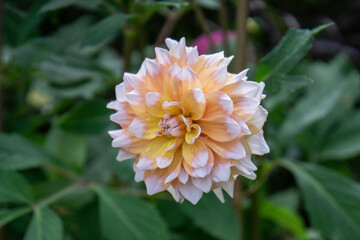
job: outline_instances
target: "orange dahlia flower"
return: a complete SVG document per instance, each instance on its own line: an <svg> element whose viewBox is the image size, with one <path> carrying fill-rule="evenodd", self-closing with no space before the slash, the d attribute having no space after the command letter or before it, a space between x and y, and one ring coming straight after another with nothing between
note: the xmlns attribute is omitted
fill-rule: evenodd
<svg viewBox="0 0 360 240"><path fill-rule="evenodd" d="M136 181L144 181L149 195L168 190L177 201L182 202L184 198L195 204L199 201L204 192L214 191L220 200L224 201L222 189L233 197L234 182L237 176L241 175L254 180L256 167L251 160L251 154L261 155L270 152L264 139L262 128L267 116L267 111L260 105L264 84L246 80L247 69L236 75L228 73L227 67L233 57L225 58L223 52L209 55L199 55L196 47L186 47L184 37L178 42L171 39L165 39L169 50L155 47L156 59L145 59L138 74L124 73L124 82L116 86L116 100L109 103L108 108L118 111L110 117L112 121L120 125L122 129L108 132L113 139L113 147L120 148L117 160L122 161L128 159L135 158L134 167Z"/></svg>

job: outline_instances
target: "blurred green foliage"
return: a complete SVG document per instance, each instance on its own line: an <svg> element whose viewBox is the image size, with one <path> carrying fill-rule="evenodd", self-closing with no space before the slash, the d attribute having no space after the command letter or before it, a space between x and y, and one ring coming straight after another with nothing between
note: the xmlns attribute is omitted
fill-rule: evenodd
<svg viewBox="0 0 360 240"><path fill-rule="evenodd" d="M358 182L360 175L358 159L360 155L360 75L346 55L335 56L328 63L305 57L312 45L315 35L326 26L309 30L290 29L275 48L265 55L266 43L266 19L270 18L283 34L287 28L270 2L265 17L249 18L249 55L259 56L260 61L249 61L254 80L265 81L267 97L263 103L270 113L264 130L272 152L268 156L253 159L259 168L257 181L243 180L243 219L238 219L231 199L227 197L225 204L221 204L212 193L206 194L196 207L187 202L180 204L174 202L167 192L147 197L143 183L135 183L131 161L120 163L115 161L117 150L112 148L107 131L116 128L109 120L110 111L106 109L106 103L114 97L114 88L121 80L123 71L136 71L144 58L153 56L154 42L161 36L163 21L174 20L177 28L165 33L177 38L183 35L190 40L201 34L200 27L194 25L193 6L185 1L59 0L13 0L4 2L3 13L4 37L0 73L2 122L0 140L0 239L50 240L129 239L214 239L228 240L237 239L305 239L360 240L360 186ZM222 1L198 1L197 3L214 24ZM236 1L224 1L228 7L229 29L235 29L234 12ZM229 43L231 54L234 50L233 43Z"/></svg>

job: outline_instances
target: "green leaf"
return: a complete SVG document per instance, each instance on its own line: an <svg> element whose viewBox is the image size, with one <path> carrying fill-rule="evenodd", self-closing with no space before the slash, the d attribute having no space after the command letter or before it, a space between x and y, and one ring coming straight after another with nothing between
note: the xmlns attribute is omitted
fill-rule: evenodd
<svg viewBox="0 0 360 240"><path fill-rule="evenodd" d="M343 95L347 88L347 82L340 82L336 87L329 85L323 87L317 91L312 91L310 92L296 103L296 105L288 112L288 116L285 120L282 126L281 133L284 139L290 136L294 135L302 130L306 127L318 120L324 118L335 106Z"/></svg>
<svg viewBox="0 0 360 240"><path fill-rule="evenodd" d="M101 0L50 0L49 2L42 6L42 7L40 10L40 12L46 12L56 10L63 8L68 7L72 5L78 5L87 8L92 9L97 7L101 2Z"/></svg>
<svg viewBox="0 0 360 240"><path fill-rule="evenodd" d="M31 168L41 166L44 162L52 161L52 157L47 153L40 147L33 143L18 135L14 135L0 134L0 169L15 170L19 170Z"/></svg>
<svg viewBox="0 0 360 240"><path fill-rule="evenodd" d="M261 60L258 66L257 72L255 80L259 82L262 81L270 81L274 78L276 79L280 75L287 74L305 55L312 45L313 40L314 40L313 36L323 29L330 25L329 24L318 27L312 30L305 29L301 30L297 29L290 29L286 34L278 45L268 54L263 58Z"/></svg>
<svg viewBox="0 0 360 240"><path fill-rule="evenodd" d="M47 137L45 146L47 150L63 163L73 168L78 170L82 168L86 159L86 144L84 138L81 136L66 132L60 129L55 128L50 130Z"/></svg>
<svg viewBox="0 0 360 240"><path fill-rule="evenodd" d="M0 209L0 228L3 226L19 217L20 217L32 211L30 207L23 207L25 208L7 209Z"/></svg>
<svg viewBox="0 0 360 240"><path fill-rule="evenodd" d="M323 159L347 159L355 156L360 153L360 111L348 117L345 121L341 122L337 129L334 131L332 131L329 137L325 146L319 156Z"/></svg>
<svg viewBox="0 0 360 240"><path fill-rule="evenodd" d="M313 80L306 76L286 75L282 75L280 76L274 77L271 81L267 82L267 87L266 85L265 93L276 93L283 94L284 92L291 93L292 93L299 89L304 87L311 83L313 83Z"/></svg>
<svg viewBox="0 0 360 240"><path fill-rule="evenodd" d="M239 239L240 232L238 220L235 214L235 211L231 203L231 200L228 199L224 204L219 201L214 194L205 194L202 198L195 206L188 202L183 203L181 207L184 212L194 223L196 225L204 231L218 239L224 240L228 240Z"/></svg>
<svg viewBox="0 0 360 240"><path fill-rule="evenodd" d="M106 108L106 102L99 100L92 100L90 101L81 103L72 109L69 113L62 115L58 122L58 126L65 130L73 133L82 134L94 134L99 133L105 131L110 124L109 117L112 111Z"/></svg>
<svg viewBox="0 0 360 240"><path fill-rule="evenodd" d="M133 240L131 239L152 240L158 240L169 239L168 233L164 222L154 207L141 200L119 194L105 188L98 186L93 186L94 191L97 193L100 199L100 221L102 232L104 237L110 240L126 239Z"/></svg>
<svg viewBox="0 0 360 240"><path fill-rule="evenodd" d="M262 218L267 219L271 221L288 230L296 236L302 239L306 239L306 235L304 223L301 217L294 212L292 211L288 208L275 204L269 201L265 201L261 203L259 212L262 217Z"/></svg>
<svg viewBox="0 0 360 240"><path fill-rule="evenodd" d="M102 20L90 28L85 35L81 43L81 46L93 46L106 43L114 38L120 30L121 28L128 19L129 15L126 15L122 13L119 13L112 15Z"/></svg>
<svg viewBox="0 0 360 240"><path fill-rule="evenodd" d="M32 203L30 202L32 202L34 198L34 194L32 189L28 182L19 174L11 171L0 170L0 202Z"/></svg>
<svg viewBox="0 0 360 240"><path fill-rule="evenodd" d="M24 240L62 240L63 232L62 227L62 222L58 215L51 210L47 208L40 208L42 209L36 208L33 217L26 231L25 235Z"/></svg>
<svg viewBox="0 0 360 240"><path fill-rule="evenodd" d="M322 232L322 234L330 239L343 240L355 240L360 239L360 210L359 206L360 200L360 185L348 178L332 170L314 164L290 161L284 161L280 163L293 173L304 197L306 210L310 216L312 224Z"/></svg>

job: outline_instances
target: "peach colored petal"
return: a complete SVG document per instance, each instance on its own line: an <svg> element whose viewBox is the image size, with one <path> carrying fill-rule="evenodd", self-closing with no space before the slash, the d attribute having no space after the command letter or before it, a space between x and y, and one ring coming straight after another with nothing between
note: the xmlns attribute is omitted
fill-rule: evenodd
<svg viewBox="0 0 360 240"><path fill-rule="evenodd" d="M125 72L124 75L124 81L125 87L127 91L131 91L136 89L143 88L145 84L144 85L144 81L141 76L134 74Z"/></svg>
<svg viewBox="0 0 360 240"><path fill-rule="evenodd" d="M161 130L161 127L158 126L158 122L160 121L160 118L156 118L151 116L152 115L141 115L139 116L134 118L132 122L128 128L128 131L138 138L147 139L152 139L156 137L157 137L156 132Z"/></svg>
<svg viewBox="0 0 360 240"><path fill-rule="evenodd" d="M197 88L193 88L184 93L181 98L181 104L183 107L185 111L184 115L191 118L193 120L198 120L202 118L204 111L205 111L206 101L205 97L201 89Z"/></svg>
<svg viewBox="0 0 360 240"><path fill-rule="evenodd" d="M201 82L199 78L195 72L190 68L186 66L185 67L180 70L180 71L176 73L173 79L173 87L174 95L176 100L180 100L183 94L187 91L194 88L201 88Z"/></svg>
<svg viewBox="0 0 360 240"><path fill-rule="evenodd" d="M185 135L185 140L187 144L194 144L195 140L200 136L201 132L201 127L197 124L192 124L190 127L190 132L187 132Z"/></svg>
<svg viewBox="0 0 360 240"><path fill-rule="evenodd" d="M182 106L179 102L174 101L168 102L169 101L164 101L162 105L162 108L165 113L172 115L182 115L184 112L184 110Z"/></svg>
<svg viewBox="0 0 360 240"><path fill-rule="evenodd" d="M205 145L202 141L196 140L195 140L194 144L187 144L185 141L182 146L182 152L185 162L190 165L190 166L195 168L204 167L207 163L209 159L209 154Z"/></svg>
<svg viewBox="0 0 360 240"><path fill-rule="evenodd" d="M207 118L213 116L221 115L225 115L230 116L232 113L234 108L232 99L225 93L224 92L216 91L212 91L214 92L207 93L206 96L206 107L203 118Z"/></svg>
<svg viewBox="0 0 360 240"><path fill-rule="evenodd" d="M127 102L121 102L116 100L111 102L107 105L107 108L114 109L118 111L110 116L110 120L116 123L122 127L123 128L127 128L131 123L135 117L132 110Z"/></svg>
<svg viewBox="0 0 360 240"><path fill-rule="evenodd" d="M239 136L241 128L240 127L235 120L227 116L226 116L218 115L220 116L215 116L210 118L202 119L196 122L201 126L201 129L202 133L207 135L209 137L216 141L223 142L227 142L232 140Z"/></svg>
<svg viewBox="0 0 360 240"><path fill-rule="evenodd" d="M209 138L204 140L203 140L207 146L208 146L217 154L221 157L225 159L241 159L245 157L246 155L246 151L242 143L241 139L238 138L233 140L229 142L218 142Z"/></svg>

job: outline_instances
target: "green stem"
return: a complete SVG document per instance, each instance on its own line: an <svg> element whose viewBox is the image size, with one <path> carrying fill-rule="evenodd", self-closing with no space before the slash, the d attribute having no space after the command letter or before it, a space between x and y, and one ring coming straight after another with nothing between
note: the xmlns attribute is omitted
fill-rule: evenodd
<svg viewBox="0 0 360 240"><path fill-rule="evenodd" d="M228 56L229 54L230 48L229 50L228 33L228 28L227 13L227 9L226 0L219 0L220 2L221 7L219 11L220 25L221 23L223 35L223 40L224 52L225 56Z"/></svg>
<svg viewBox="0 0 360 240"><path fill-rule="evenodd" d="M248 14L248 0L238 0L237 5L236 21L237 25L236 26L237 30L236 55L236 71L238 72L242 71L245 67L246 63L246 57L247 35L247 30L246 26Z"/></svg>
<svg viewBox="0 0 360 240"><path fill-rule="evenodd" d="M259 205L261 201L261 195L260 191L256 191L252 196L251 194L251 205L250 212L251 210L250 219L250 239L255 240L261 240L260 227L260 226ZM259 175L259 179L262 175L262 170L260 166L257 172L257 174Z"/></svg>
<svg viewBox="0 0 360 240"><path fill-rule="evenodd" d="M136 34L134 30L130 28L132 26L129 26L129 30L128 28L125 32L124 55L124 72L129 72L131 67L131 57L134 46L134 43L136 39Z"/></svg>
<svg viewBox="0 0 360 240"><path fill-rule="evenodd" d="M0 0L0 73L1 75L2 63L2 56L3 38L3 2L4 1ZM1 81L2 77L0 75L0 133L3 129L3 101L2 103L3 98L2 93L3 95L2 85Z"/></svg>
<svg viewBox="0 0 360 240"><path fill-rule="evenodd" d="M82 188L84 188L84 184L82 183L77 183L72 185L71 185L50 196L41 200L32 207L37 208L41 208L49 206L49 205L54 203L63 198L68 196L73 193Z"/></svg>
<svg viewBox="0 0 360 240"><path fill-rule="evenodd" d="M237 4L236 21L237 25L236 26L237 31L236 54L236 72L240 72L245 68L246 50L247 33L246 24L248 12L248 0L238 0ZM242 178L238 177L235 184L234 197L234 202L235 208L238 218L240 222L240 227L242 234L239 239L245 239L245 234L243 220L244 219L243 212L243 199L244 199L242 191L242 184L241 179Z"/></svg>

